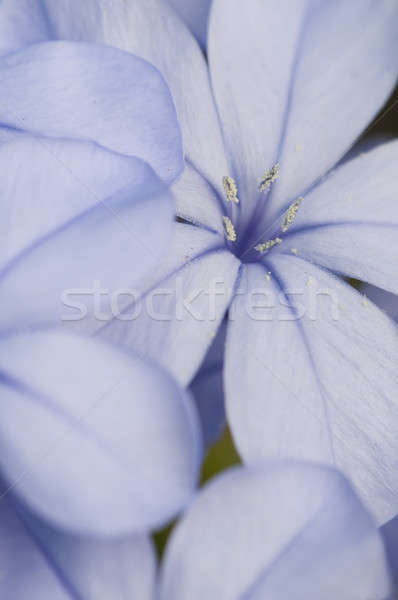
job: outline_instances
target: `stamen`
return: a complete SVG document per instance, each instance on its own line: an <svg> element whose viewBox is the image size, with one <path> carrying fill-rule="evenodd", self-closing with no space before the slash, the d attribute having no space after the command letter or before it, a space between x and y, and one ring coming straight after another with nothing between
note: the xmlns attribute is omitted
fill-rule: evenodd
<svg viewBox="0 0 398 600"><path fill-rule="evenodd" d="M273 182L278 178L279 174L279 170L280 166L277 162L270 170L266 171L264 176L259 185L259 189L260 191L264 191L270 188Z"/></svg>
<svg viewBox="0 0 398 600"><path fill-rule="evenodd" d="M281 243L282 239L278 237L263 243L259 244L253 248L257 251L262 253L267 251L274 246Z"/></svg>
<svg viewBox="0 0 398 600"><path fill-rule="evenodd" d="M238 192L237 187L235 180L231 177L227 176L225 176L222 181L225 192L227 199L227 201L233 202L237 204L239 204Z"/></svg>
<svg viewBox="0 0 398 600"><path fill-rule="evenodd" d="M302 197L299 197L296 201L291 204L287 211L285 215L284 220L282 227L282 232L286 232L290 227L295 219L300 206L303 199Z"/></svg>
<svg viewBox="0 0 398 600"><path fill-rule="evenodd" d="M223 216L223 220L226 233L227 239L232 242L235 242L237 238L236 232L233 224L229 217L225 216Z"/></svg>

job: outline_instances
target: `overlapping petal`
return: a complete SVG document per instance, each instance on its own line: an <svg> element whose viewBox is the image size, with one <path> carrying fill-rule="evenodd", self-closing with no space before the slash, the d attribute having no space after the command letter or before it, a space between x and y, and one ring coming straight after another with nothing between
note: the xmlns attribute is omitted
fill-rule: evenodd
<svg viewBox="0 0 398 600"><path fill-rule="evenodd" d="M17 600L33 599L72 600L83 598L87 600L123 600L128 597L143 600L152 600L154 584L156 561L151 543L146 536L131 537L118 541L103 541L75 537L53 530L24 513L18 512L7 499L3 499L0 505L0 565L3 575L0 581L0 592L2 597Z"/></svg>
<svg viewBox="0 0 398 600"><path fill-rule="evenodd" d="M0 125L36 134L94 141L114 151L146 160L165 181L172 182L183 168L183 161L180 131L173 102L168 87L158 71L153 66L139 58L119 50L101 45L60 41L32 45L0 58L0 76L2 83L2 100L0 104Z"/></svg>
<svg viewBox="0 0 398 600"><path fill-rule="evenodd" d="M382 536L385 547L390 569L390 571L395 588L395 593L398 593L398 515L382 526L380 532Z"/></svg>
<svg viewBox="0 0 398 600"><path fill-rule="evenodd" d="M185 21L204 49L206 48L208 18L212 0L168 0L169 2Z"/></svg>
<svg viewBox="0 0 398 600"><path fill-rule="evenodd" d="M360 288L361 292L364 294L365 298L369 298L373 302L383 311L396 321L398 321L398 299L397 295L387 292L381 289L371 285L367 284L363 284Z"/></svg>
<svg viewBox="0 0 398 600"><path fill-rule="evenodd" d="M221 434L225 424L224 390L223 387L223 371L225 347L225 340L227 325L225 320L219 328L218 332L204 359L200 368L191 385L191 389L198 409L201 421L204 438L204 443L208 446L214 443Z"/></svg>
<svg viewBox="0 0 398 600"><path fill-rule="evenodd" d="M185 168L180 178L174 184L172 189L176 204L177 215L181 218L189 222L220 233L224 236L224 229L222 218L224 209L220 197L217 192L195 168L191 164L186 164Z"/></svg>
<svg viewBox="0 0 398 600"><path fill-rule="evenodd" d="M52 0L31 1L29 5L30 27L34 28L33 41L43 34L42 22L44 14L47 27L47 39L59 39L80 40L108 44L139 56L156 66L164 76L171 90L177 109L183 135L185 154L198 170L222 192L221 183L223 175L228 174L221 132L210 86L207 65L200 48L183 22L165 0L130 0L126 2L122 0L84 0L58 0L56 6ZM17 38L21 20L26 21L21 14L26 9L21 2L21 9L16 9L11 0L5 0L3 10L4 27L12 27L13 22L19 23L15 28ZM39 21L39 30L32 25L32 21ZM27 34L21 37L21 44L26 43ZM25 25L21 28L26 31L29 26ZM121 77L116 70L115 77Z"/></svg>
<svg viewBox="0 0 398 600"><path fill-rule="evenodd" d="M38 143L34 140L27 143L23 141L8 145L1 150L5 171L2 184L5 189L4 227L7 231L0 245L4 245L4 257L9 259L0 272L0 295L2 307L0 322L2 331L75 320L82 329L89 331L114 313L113 300L117 303L118 295L135 286L157 265L167 246L173 230L173 213L171 193L148 166L138 159L116 156L94 146L45 141ZM21 165L29 153L37 151L37 158L17 177ZM92 170L86 168L90 158ZM126 183L121 190L115 187Z"/></svg>
<svg viewBox="0 0 398 600"><path fill-rule="evenodd" d="M53 38L53 30L48 18L48 14L44 3L40 0L21 0L17 3L12 0L3 0L0 6L0 55L4 55L8 53L14 52L27 45L47 41Z"/></svg>
<svg viewBox="0 0 398 600"><path fill-rule="evenodd" d="M175 228L174 239L165 263L149 278L146 290L143 294L130 300L117 317L112 319L98 330L98 334L123 347L133 349L158 361L169 369L182 384L187 385L195 374L214 338L232 297L240 263L225 247L223 240L219 235L190 225L178 223Z"/></svg>
<svg viewBox="0 0 398 600"><path fill-rule="evenodd" d="M209 484L191 507L172 535L163 566L160 595L161 600L193 600L205 598L221 600L274 600L278 599L309 600L344 598L348 600L361 600L366 597L384 600L389 592L389 580L382 543L374 524L345 480L334 471L315 466L296 463L270 463L262 466L233 469Z"/></svg>
<svg viewBox="0 0 398 600"><path fill-rule="evenodd" d="M270 219L335 164L348 149L377 112L394 86L397 75L398 27L398 7L394 0L381 0L319 2L315 0L282 1L270 0L214 0L209 29L209 60L215 94L228 147L233 156L235 169L242 186L241 194L247 205L242 204L243 222L247 222L258 195L257 186L265 171L280 162L280 177L267 199L264 219Z"/></svg>
<svg viewBox="0 0 398 600"><path fill-rule="evenodd" d="M0 263L3 268L20 253L59 227L98 204L133 182L138 190L142 184L142 195L146 194L146 184L150 193L151 171L135 158L124 156L108 150L92 142L80 142L66 139L56 140L32 136L14 141L0 147L0 164L2 175L0 182L0 198L2 219L0 225ZM164 204L169 207L171 220L172 207L166 198ZM162 219L161 209L158 218Z"/></svg>
<svg viewBox="0 0 398 600"><path fill-rule="evenodd" d="M396 514L398 489L395 474L398 467L397 427L398 407L396 400L398 331L396 324L359 293L336 277L301 259L274 253L266 265L249 266L241 282L248 293L236 298L233 307L234 320L230 324L227 339L225 379L228 418L238 447L244 458L250 462L263 458L276 456L318 460L334 464L350 477L365 503L382 523Z"/></svg>
<svg viewBox="0 0 398 600"><path fill-rule="evenodd" d="M0 341L0 383L2 391L0 438L1 470L10 491L32 510L54 524L74 532L111 536L143 532L163 524L179 511L190 498L196 482L201 457L201 443L197 418L191 399L164 371L137 357L129 357L101 341L54 331L46 331L33 334L21 334Z"/></svg>
<svg viewBox="0 0 398 600"><path fill-rule="evenodd" d="M398 142L394 141L380 146L375 149L356 158L338 168L308 194L303 201L285 244L296 249L298 254L320 265L325 266L332 270L367 282L392 292L398 293L398 276L397 272L398 256L398 209L396 183L396 167L398 159Z"/></svg>

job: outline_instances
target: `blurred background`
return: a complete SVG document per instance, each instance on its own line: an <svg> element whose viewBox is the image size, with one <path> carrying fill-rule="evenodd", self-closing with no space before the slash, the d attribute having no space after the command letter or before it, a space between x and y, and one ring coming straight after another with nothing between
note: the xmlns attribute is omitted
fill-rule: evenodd
<svg viewBox="0 0 398 600"><path fill-rule="evenodd" d="M392 137L398 137L398 84L396 89L385 107L380 112L368 129L369 134L375 134L388 135Z"/></svg>

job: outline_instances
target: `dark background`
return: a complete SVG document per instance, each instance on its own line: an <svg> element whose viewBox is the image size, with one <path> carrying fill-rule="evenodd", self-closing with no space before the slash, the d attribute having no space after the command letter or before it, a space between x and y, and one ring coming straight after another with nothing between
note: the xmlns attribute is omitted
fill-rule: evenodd
<svg viewBox="0 0 398 600"><path fill-rule="evenodd" d="M385 135L393 137L398 137L398 84L395 90L387 104L383 108L373 122L367 129L364 135L367 137L375 135Z"/></svg>

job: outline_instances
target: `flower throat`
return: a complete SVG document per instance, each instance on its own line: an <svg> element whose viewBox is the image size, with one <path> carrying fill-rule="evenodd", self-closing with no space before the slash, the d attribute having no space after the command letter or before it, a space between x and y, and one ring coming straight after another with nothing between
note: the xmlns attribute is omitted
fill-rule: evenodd
<svg viewBox="0 0 398 600"><path fill-rule="evenodd" d="M252 250L258 252L258 259L276 245L283 243L283 234L285 234L294 222L303 198L299 196L288 208L283 216L280 228L280 235L271 239L264 241L258 240L253 247L245 251L243 256ZM229 176L224 176L222 181L225 194L226 200L234 205L239 205L238 188L234 179ZM258 186L258 190L263 193L267 193L270 189L272 185L277 179L279 175L279 163L276 163L270 170L266 171ZM233 221L234 211L231 216L223 215L223 221L226 240L233 244L237 241L238 237Z"/></svg>

